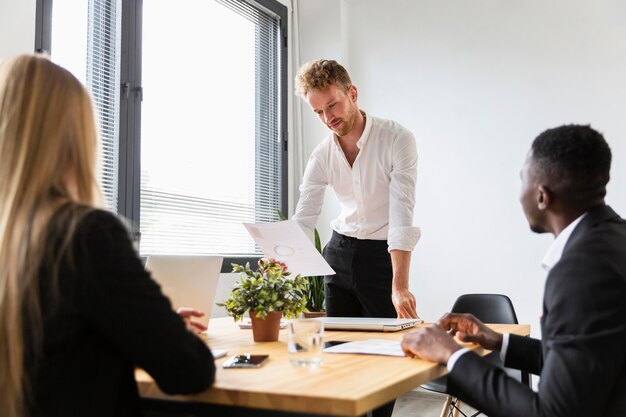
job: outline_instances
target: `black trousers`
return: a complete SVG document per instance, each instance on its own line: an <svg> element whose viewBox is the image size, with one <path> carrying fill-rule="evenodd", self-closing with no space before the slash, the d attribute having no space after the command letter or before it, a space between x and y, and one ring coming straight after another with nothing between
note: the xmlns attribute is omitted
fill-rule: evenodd
<svg viewBox="0 0 626 417"><path fill-rule="evenodd" d="M392 272L391 258L388 249L387 241L377 240L360 240L333 232L331 239L323 250L323 256L337 274L325 276L325 299L327 315L331 317L383 317L396 318L397 314L391 300Z"/></svg>
<svg viewBox="0 0 626 417"><path fill-rule="evenodd" d="M327 315L331 317L379 317L396 318L397 314L391 300L391 291L393 272L387 241L375 240L360 240L333 232L331 239L323 250L323 256L336 273L335 275L325 276L325 303ZM393 411L395 400L370 412L367 416L378 417L390 417Z"/></svg>

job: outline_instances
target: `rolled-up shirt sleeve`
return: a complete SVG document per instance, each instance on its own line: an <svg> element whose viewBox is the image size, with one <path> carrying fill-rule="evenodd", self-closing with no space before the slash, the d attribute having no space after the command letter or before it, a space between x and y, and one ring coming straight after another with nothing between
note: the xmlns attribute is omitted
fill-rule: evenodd
<svg viewBox="0 0 626 417"><path fill-rule="evenodd" d="M421 230L413 225L413 218L415 199L415 192L417 172L417 152L415 140L412 134L408 132L401 134L395 139L392 150L393 164L389 189L389 218L388 247L389 251L396 250L412 251L417 243L421 236Z"/></svg>
<svg viewBox="0 0 626 417"><path fill-rule="evenodd" d="M293 219L297 221L300 226L312 242L314 238L314 230L324 202L325 191L328 184L328 177L323 165L315 151L311 156L308 161L300 188L300 196Z"/></svg>

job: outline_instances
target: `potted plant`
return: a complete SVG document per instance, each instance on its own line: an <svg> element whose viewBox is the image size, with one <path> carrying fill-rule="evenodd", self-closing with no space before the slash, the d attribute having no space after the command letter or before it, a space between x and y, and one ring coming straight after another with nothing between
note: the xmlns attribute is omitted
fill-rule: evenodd
<svg viewBox="0 0 626 417"><path fill-rule="evenodd" d="M287 266L283 263L270 258L261 258L258 262L258 269L253 271L248 262L245 266L232 264L233 272L240 272L240 280L233 288L229 297L224 302L216 304L225 308L226 312L236 320L240 320L246 312L249 312L252 323L253 337L256 342L278 340L281 319L283 315L287 318L294 318L306 310L307 299L305 293L308 282L305 278L298 275L294 278L290 278L291 273L287 271Z"/></svg>
<svg viewBox="0 0 626 417"><path fill-rule="evenodd" d="M308 285L306 289L306 295L307 303L306 305L307 311L304 312L304 316L307 318L325 315L325 297L324 276L309 276L311 277L306 277L308 281ZM314 231L314 243L315 247L320 254L322 253L320 236L316 228ZM281 220L288 220L281 211L277 209L276 212Z"/></svg>

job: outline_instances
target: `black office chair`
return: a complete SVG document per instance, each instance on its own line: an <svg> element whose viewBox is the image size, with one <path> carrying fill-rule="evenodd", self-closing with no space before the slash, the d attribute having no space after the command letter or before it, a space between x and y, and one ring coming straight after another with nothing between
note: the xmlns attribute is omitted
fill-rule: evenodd
<svg viewBox="0 0 626 417"><path fill-rule="evenodd" d="M518 324L517 317L511 301L506 295L496 294L465 294L458 298L452 308L451 312L456 313L471 313L480 320L485 323L512 324ZM505 368L499 356L499 352L493 352L484 357L486 360L504 369L511 376L530 386L530 374L516 370ZM459 413L466 417L470 417L461 410L461 402L458 398L448 395L446 402L442 410L441 417L458 417ZM439 393L447 394L447 378L444 376L421 386L422 388ZM482 413L479 411L470 416L474 417Z"/></svg>

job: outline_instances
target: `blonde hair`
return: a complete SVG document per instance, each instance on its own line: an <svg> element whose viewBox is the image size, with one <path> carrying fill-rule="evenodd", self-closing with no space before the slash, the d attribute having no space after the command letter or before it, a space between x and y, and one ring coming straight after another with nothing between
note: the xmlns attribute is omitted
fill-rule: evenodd
<svg viewBox="0 0 626 417"><path fill-rule="evenodd" d="M101 201L96 179L97 136L90 96L80 82L70 73L42 56L24 55L5 60L0 66L0 362L0 416L15 417L25 414L25 400L29 386L24 365L25 350L36 351L41 340L42 319L38 285L40 268L48 263L49 257L62 254L69 246L75 227L91 206ZM62 218L63 236L53 236L50 230ZM61 250L52 251L52 239L62 239ZM50 276L55 278L57 274L54 267ZM36 345L27 347L27 339ZM58 258L51 262L58 266Z"/></svg>
<svg viewBox="0 0 626 417"><path fill-rule="evenodd" d="M306 63L300 69L295 78L296 90L296 94L301 97L306 99L306 95L312 90L323 90L334 84L340 87L347 93L348 89L352 84L350 77L346 69L334 60L325 60L321 59Z"/></svg>

